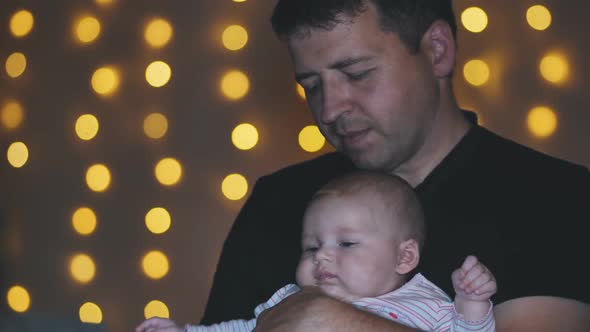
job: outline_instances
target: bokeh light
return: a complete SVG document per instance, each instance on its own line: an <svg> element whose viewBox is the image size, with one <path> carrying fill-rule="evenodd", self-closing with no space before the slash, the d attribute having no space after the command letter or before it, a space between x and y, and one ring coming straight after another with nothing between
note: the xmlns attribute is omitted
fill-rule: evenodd
<svg viewBox="0 0 590 332"><path fill-rule="evenodd" d="M470 84L474 86L481 86L487 83L490 77L490 69L488 64L481 60L476 59L468 61L464 66L463 71L465 80Z"/></svg>
<svg viewBox="0 0 590 332"><path fill-rule="evenodd" d="M237 100L242 98L248 93L250 84L248 77L244 73L240 71L235 70L227 73L223 76L221 83L221 90L224 95L228 98L232 100Z"/></svg>
<svg viewBox="0 0 590 332"><path fill-rule="evenodd" d="M172 158L164 158L158 162L155 168L155 175L158 181L162 184L167 186L171 186L177 184L180 180L182 176L182 165L176 159Z"/></svg>
<svg viewBox="0 0 590 332"><path fill-rule="evenodd" d="M239 174L234 173L227 176L222 182L222 192L227 199L232 200L239 200L243 198L247 194L248 188L248 183L245 177Z"/></svg>
<svg viewBox="0 0 590 332"><path fill-rule="evenodd" d="M166 232L170 228L171 222L171 217L168 211L161 207L152 208L145 216L145 224L149 231L155 234L161 234Z"/></svg>
<svg viewBox="0 0 590 332"><path fill-rule="evenodd" d="M162 302L158 300L152 300L145 306L144 311L144 315L145 319L150 319L148 318L154 317L169 318L170 316L169 310L165 303Z"/></svg>
<svg viewBox="0 0 590 332"><path fill-rule="evenodd" d="M166 63L162 61L155 61L150 63L146 69L145 74L146 81L152 86L158 88L163 86L167 84L171 77L172 72L170 66Z"/></svg>
<svg viewBox="0 0 590 332"><path fill-rule="evenodd" d="M88 168L86 175L86 182L88 186L92 191L99 192L103 192L109 188L111 181L111 175L108 167L102 164L95 164Z"/></svg>
<svg viewBox="0 0 590 332"><path fill-rule="evenodd" d="M306 100L305 89L298 83L296 83L296 89L297 93L302 99Z"/></svg>
<svg viewBox="0 0 590 332"><path fill-rule="evenodd" d="M27 147L25 143L21 142L13 142L9 147L7 151L7 159L10 165L15 168L20 168L24 166L27 162L29 157L29 152Z"/></svg>
<svg viewBox="0 0 590 332"><path fill-rule="evenodd" d="M160 18L155 18L150 21L146 26L144 33L144 39L151 47L156 48L161 48L165 46L171 40L173 33L173 29L171 25L167 20Z"/></svg>
<svg viewBox="0 0 590 332"><path fill-rule="evenodd" d="M551 108L544 106L537 106L532 109L528 114L527 119L527 125L529 130L535 137L540 138L545 138L550 136L554 134L556 130L558 122L556 113Z"/></svg>
<svg viewBox="0 0 590 332"><path fill-rule="evenodd" d="M101 29L101 25L97 18L90 16L85 16L77 21L75 25L75 36L78 41L82 43L90 43L97 39L100 33Z"/></svg>
<svg viewBox="0 0 590 332"><path fill-rule="evenodd" d="M78 137L83 140L90 140L94 138L97 134L99 130L99 124L98 120L94 115L90 114L84 114L79 117L76 121L75 126L75 131Z"/></svg>
<svg viewBox="0 0 590 332"><path fill-rule="evenodd" d="M95 212L91 209L87 207L80 207L73 213L72 218L72 225L74 229L78 234L83 235L88 235L92 234L95 230L97 225L97 218Z"/></svg>
<svg viewBox="0 0 590 332"><path fill-rule="evenodd" d="M31 298L28 291L23 287L18 285L14 285L8 290L6 298L7 298L8 306L14 311L20 313L26 312L30 307L31 302Z"/></svg>
<svg viewBox="0 0 590 332"><path fill-rule="evenodd" d="M96 271L96 267L94 262L92 258L85 254L78 254L73 257L70 261L70 274L74 280L80 283L88 283L94 279Z"/></svg>
<svg viewBox="0 0 590 332"><path fill-rule="evenodd" d="M100 5L109 5L113 3L115 1L113 0L95 0L96 3Z"/></svg>
<svg viewBox="0 0 590 332"><path fill-rule="evenodd" d="M166 133L168 129L168 121L166 117L162 114L158 113L152 113L147 116L144 120L143 125L144 132L146 136L152 139L159 139L163 137Z"/></svg>
<svg viewBox="0 0 590 332"><path fill-rule="evenodd" d="M243 123L235 127L231 134L233 144L240 150L247 150L251 149L257 145L259 137L256 127L251 124L247 123Z"/></svg>
<svg viewBox="0 0 590 332"><path fill-rule="evenodd" d="M105 96L109 96L113 94L118 88L120 83L120 79L119 74L115 68L109 66L98 68L92 75L91 83L93 90L100 95Z"/></svg>
<svg viewBox="0 0 590 332"><path fill-rule="evenodd" d="M552 83L557 84L565 82L569 76L570 70L568 61L565 56L557 53L552 53L544 56L539 65L539 69L541 74L544 79Z"/></svg>
<svg viewBox="0 0 590 332"><path fill-rule="evenodd" d="M169 268L169 263L168 259L165 254L160 251L155 250L151 251L144 256L142 260L142 268L144 272L149 278L154 279L160 279L167 275Z"/></svg>
<svg viewBox="0 0 590 332"><path fill-rule="evenodd" d="M303 128L300 132L298 137L298 141L300 146L304 151L311 152L316 152L323 148L325 144L325 137L321 133L317 126L311 125Z"/></svg>
<svg viewBox="0 0 590 332"><path fill-rule="evenodd" d="M10 22L10 30L13 36L20 38L25 36L29 34L33 28L34 24L34 18L31 12L27 10L20 10L11 17Z"/></svg>
<svg viewBox="0 0 590 332"><path fill-rule="evenodd" d="M90 302L85 302L79 309L79 317L81 322L95 324L101 324L103 317L102 311L99 306L94 303Z"/></svg>
<svg viewBox="0 0 590 332"><path fill-rule="evenodd" d="M0 118L3 126L7 129L14 129L18 128L22 124L24 116L24 112L21 104L16 101L7 101L3 106L1 112L1 116Z"/></svg>
<svg viewBox="0 0 590 332"><path fill-rule="evenodd" d="M16 78L22 75L26 69L27 65L27 61L25 55L19 52L15 52L10 55L7 59L5 64L5 68L8 75L12 78Z"/></svg>
<svg viewBox="0 0 590 332"><path fill-rule="evenodd" d="M528 23L533 29L541 31L545 30L551 25L552 17L550 11L544 6L540 5L536 5L529 8L526 13L526 18Z"/></svg>
<svg viewBox="0 0 590 332"><path fill-rule="evenodd" d="M478 7L471 7L464 10L461 15L461 21L464 27L469 31L474 33L478 33L483 31L487 27L488 23L488 18L486 12L482 9Z"/></svg>
<svg viewBox="0 0 590 332"><path fill-rule="evenodd" d="M225 47L229 50L235 51L243 48L247 44L248 40L248 34L247 30L243 27L239 25L231 25L224 30L222 34L222 42Z"/></svg>

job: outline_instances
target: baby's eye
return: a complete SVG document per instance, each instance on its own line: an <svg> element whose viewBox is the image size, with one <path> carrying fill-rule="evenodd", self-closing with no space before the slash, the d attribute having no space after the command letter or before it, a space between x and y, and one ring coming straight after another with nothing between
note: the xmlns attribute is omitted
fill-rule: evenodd
<svg viewBox="0 0 590 332"><path fill-rule="evenodd" d="M340 247L342 247L347 248L352 247L357 244L356 242L348 241L344 241L340 243Z"/></svg>
<svg viewBox="0 0 590 332"><path fill-rule="evenodd" d="M315 253L318 249L319 248L315 246L311 246L309 247L305 247L303 251L305 252L303 253Z"/></svg>

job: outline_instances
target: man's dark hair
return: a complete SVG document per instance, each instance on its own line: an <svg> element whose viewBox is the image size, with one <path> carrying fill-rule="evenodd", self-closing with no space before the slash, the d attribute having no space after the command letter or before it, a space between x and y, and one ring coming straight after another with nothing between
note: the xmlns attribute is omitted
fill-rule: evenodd
<svg viewBox="0 0 590 332"><path fill-rule="evenodd" d="M380 17L380 24L383 31L397 33L410 52L414 53L419 50L421 38L434 21L443 20L449 24L456 40L456 23L451 0L278 0L271 18L271 23L274 31L280 39L285 40L295 35L306 35L310 29L319 29L330 30L338 24L345 23L348 19L355 18L366 10L369 3L375 7Z"/></svg>

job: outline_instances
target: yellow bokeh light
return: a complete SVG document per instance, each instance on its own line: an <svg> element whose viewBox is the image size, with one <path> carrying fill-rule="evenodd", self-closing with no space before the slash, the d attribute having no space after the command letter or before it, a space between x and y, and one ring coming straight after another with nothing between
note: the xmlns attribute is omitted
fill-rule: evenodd
<svg viewBox="0 0 590 332"><path fill-rule="evenodd" d="M152 317L169 318L170 316L169 310L165 303L162 302L158 300L152 300L145 306L144 311L144 315L145 319L148 319Z"/></svg>
<svg viewBox="0 0 590 332"><path fill-rule="evenodd" d="M552 83L562 83L567 80L570 71L569 64L565 56L558 54L551 54L544 56L540 63L539 68L541 74L544 79Z"/></svg>
<svg viewBox="0 0 590 332"><path fill-rule="evenodd" d="M75 124L75 131L78 137L83 140L90 140L94 138L97 134L99 129L99 123L97 119L94 115L89 114L85 114L80 116L77 120Z"/></svg>
<svg viewBox="0 0 590 332"><path fill-rule="evenodd" d="M172 37L173 33L173 29L171 25L166 19L157 18L150 21L147 25L144 32L144 38L147 43L151 46L155 48L160 48L164 46L169 42Z"/></svg>
<svg viewBox="0 0 590 332"><path fill-rule="evenodd" d="M95 263L91 257L85 254L79 254L70 259L70 271L71 275L75 281L82 283L87 283L93 280L94 276L95 278L96 268Z"/></svg>
<svg viewBox="0 0 590 332"><path fill-rule="evenodd" d="M96 3L100 5L108 5L113 3L113 0L95 0Z"/></svg>
<svg viewBox="0 0 590 332"><path fill-rule="evenodd" d="M305 151L310 152L316 152L323 148L325 144L325 137L321 133L317 126L313 125L309 125L311 126L307 126L300 131L298 139L300 147Z"/></svg>
<svg viewBox="0 0 590 332"><path fill-rule="evenodd" d="M165 254L159 251L151 251L144 256L142 260L142 267L144 272L149 278L154 279L160 279L167 275L169 268L169 264L168 259Z"/></svg>
<svg viewBox="0 0 590 332"><path fill-rule="evenodd" d="M92 191L99 192L103 192L108 189L111 181L111 175L109 169L105 165L101 164L96 164L88 168L86 175L86 182L88 186Z"/></svg>
<svg viewBox="0 0 590 332"><path fill-rule="evenodd" d="M23 120L24 116L23 108L18 102L14 101L8 101L3 105L1 112L1 121L3 126L8 129L14 129L18 128L21 124Z"/></svg>
<svg viewBox="0 0 590 332"><path fill-rule="evenodd" d="M252 125L248 123L244 123L239 125L233 130L231 135L233 144L240 150L248 150L253 148L258 142L259 137L257 129Z"/></svg>
<svg viewBox="0 0 590 332"><path fill-rule="evenodd" d="M27 146L22 142L13 142L9 147L7 151L7 159L10 165L16 168L20 168L25 165L28 160L29 156L29 152Z"/></svg>
<svg viewBox="0 0 590 332"><path fill-rule="evenodd" d="M84 323L99 324L102 322L103 316L102 311L99 306L94 303L90 302L86 302L80 307L79 311L79 315L80 321Z"/></svg>
<svg viewBox="0 0 590 332"><path fill-rule="evenodd" d="M87 235L91 234L95 231L97 223L97 219L96 215L93 210L87 207L81 207L74 212L72 216L72 225L74 229L78 234L83 235Z"/></svg>
<svg viewBox="0 0 590 332"><path fill-rule="evenodd" d="M112 67L107 67L98 68L92 75L91 83L93 90L100 95L108 96L114 93L117 89L120 83L119 73Z"/></svg>
<svg viewBox="0 0 590 332"><path fill-rule="evenodd" d="M541 5L536 5L529 8L526 13L526 18L528 23L533 29L541 31L547 29L551 25L552 17L550 11L545 7Z"/></svg>
<svg viewBox="0 0 590 332"><path fill-rule="evenodd" d="M180 163L176 159L170 158L164 158L158 162L155 168L155 175L158 181L162 184L167 186L171 186L177 184L180 180L182 176L182 167Z"/></svg>
<svg viewBox="0 0 590 332"><path fill-rule="evenodd" d="M19 52L15 52L8 57L5 64L5 68L8 75L12 78L16 78L22 75L26 69L27 64L27 60L24 54Z"/></svg>
<svg viewBox="0 0 590 332"><path fill-rule="evenodd" d="M166 117L162 114L158 113L152 113L147 116L144 120L143 125L144 132L147 137L154 139L159 139L163 137L166 133L168 129L168 121Z"/></svg>
<svg viewBox="0 0 590 332"><path fill-rule="evenodd" d="M232 200L239 200L243 198L246 194L248 190L248 183L245 177L239 174L229 174L222 182L222 192L227 199Z"/></svg>
<svg viewBox="0 0 590 332"><path fill-rule="evenodd" d="M95 17L91 16L87 16L82 18L76 22L74 31L77 39L79 41L82 43L89 43L97 39L100 33L101 29L101 25L99 21Z"/></svg>
<svg viewBox="0 0 590 332"><path fill-rule="evenodd" d="M10 30L13 35L18 38L23 37L29 34L33 28L34 24L34 18L31 12L26 10L20 10L13 15L10 20Z"/></svg>
<svg viewBox="0 0 590 332"><path fill-rule="evenodd" d="M7 293L7 301L9 306L13 311L21 313L25 312L30 308L31 299L28 291L24 287L17 285L10 287Z"/></svg>
<svg viewBox="0 0 590 332"><path fill-rule="evenodd" d="M463 11L461 18L462 23L465 28L469 31L474 33L478 33L483 31L487 27L488 23L488 19L487 15L484 10L478 7L470 7Z"/></svg>
<svg viewBox="0 0 590 332"><path fill-rule="evenodd" d="M221 83L221 90L224 95L228 98L233 100L237 100L242 98L248 93L250 84L248 77L244 73L240 71L235 70L227 73L223 76Z"/></svg>
<svg viewBox="0 0 590 332"><path fill-rule="evenodd" d="M485 62L481 60L476 59L468 61L464 66L463 71L465 80L472 85L477 86L481 86L488 82L490 75L490 70L489 65Z"/></svg>
<svg viewBox="0 0 590 332"><path fill-rule="evenodd" d="M152 209L146 214L145 219L145 223L148 230L155 234L161 234L165 232L170 228L171 222L171 217L169 213L165 208L157 207Z"/></svg>
<svg viewBox="0 0 590 332"><path fill-rule="evenodd" d="M245 2L247 1L245 0L233 0L233 1L238 3Z"/></svg>
<svg viewBox="0 0 590 332"><path fill-rule="evenodd" d="M222 34L222 42L225 47L229 50L235 51L243 48L247 44L248 40L248 34L247 30L243 27L239 25L231 25L224 30Z"/></svg>
<svg viewBox="0 0 590 332"><path fill-rule="evenodd" d="M532 109L529 113L527 117L527 125L530 132L535 136L539 138L545 138L554 134L556 130L558 122L557 117L554 111L548 107L544 106L539 106Z"/></svg>
<svg viewBox="0 0 590 332"><path fill-rule="evenodd" d="M305 90L298 82L296 85L296 89L297 93L302 99L306 100Z"/></svg>
<svg viewBox="0 0 590 332"><path fill-rule="evenodd" d="M146 67L145 76L146 80L151 86L156 87L161 87L167 84L170 79L171 75L171 70L170 66L166 63L162 61L154 61Z"/></svg>

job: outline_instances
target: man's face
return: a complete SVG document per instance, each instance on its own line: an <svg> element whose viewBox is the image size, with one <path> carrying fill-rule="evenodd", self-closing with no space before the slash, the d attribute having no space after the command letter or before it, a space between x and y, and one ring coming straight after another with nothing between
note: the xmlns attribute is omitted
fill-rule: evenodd
<svg viewBox="0 0 590 332"><path fill-rule="evenodd" d="M367 297L375 297L390 292L402 283L402 276L396 272L398 257L399 234L396 234L396 221L392 220L393 212L380 201L374 197L329 194L315 199L305 212L302 242L302 255L297 270L297 281L300 286L317 286L328 295L348 302Z"/></svg>
<svg viewBox="0 0 590 332"><path fill-rule="evenodd" d="M422 51L415 54L409 52L396 33L381 31L375 9L370 5L366 11L353 19L337 25L332 30L312 29L310 34L305 36L294 35L289 40L288 44L295 68L296 79L305 89L309 106L322 133L336 149L348 155L358 167L362 168L392 172L411 161L422 146L429 135L439 102L439 86L433 73L430 57Z"/></svg>

